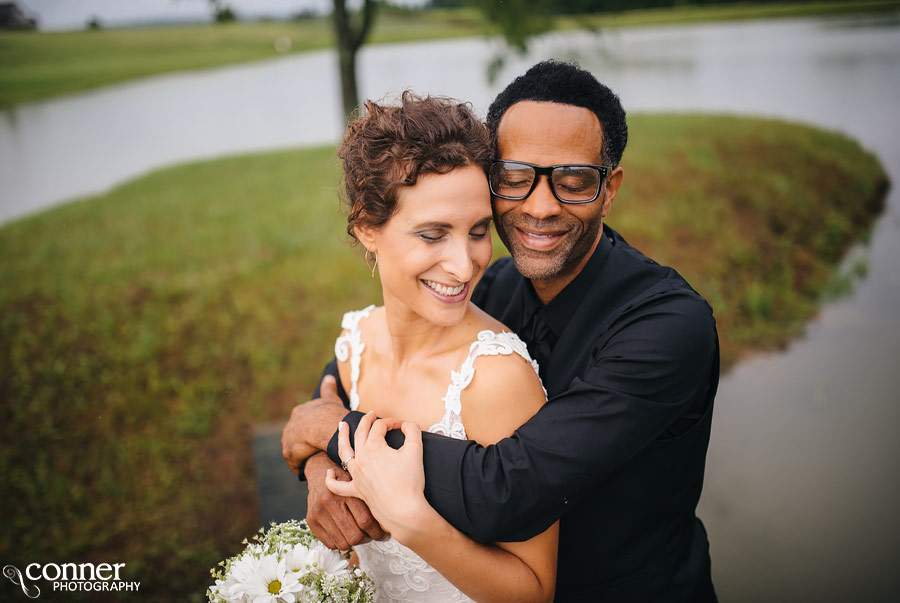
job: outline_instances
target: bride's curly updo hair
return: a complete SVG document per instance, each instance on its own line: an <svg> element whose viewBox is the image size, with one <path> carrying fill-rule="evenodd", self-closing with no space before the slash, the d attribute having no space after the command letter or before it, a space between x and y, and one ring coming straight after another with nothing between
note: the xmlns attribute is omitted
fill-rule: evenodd
<svg viewBox="0 0 900 603"><path fill-rule="evenodd" d="M348 124L338 155L343 163L342 200L349 207L347 232L355 239L354 226L381 227L396 212L400 187L414 186L421 175L447 173L457 168L475 164L487 174L491 160L490 139L485 126L474 114L469 104L443 97L421 97L406 90L401 96L398 105L383 104L367 101L356 118Z"/></svg>

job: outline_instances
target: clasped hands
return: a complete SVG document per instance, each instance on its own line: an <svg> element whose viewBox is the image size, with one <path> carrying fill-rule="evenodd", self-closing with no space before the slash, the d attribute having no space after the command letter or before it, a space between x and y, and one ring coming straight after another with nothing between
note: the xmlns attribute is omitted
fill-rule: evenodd
<svg viewBox="0 0 900 603"><path fill-rule="evenodd" d="M282 433L283 456L295 475L303 470L309 486L307 521L314 534L328 547L342 551L371 540L383 540L389 535L376 518L386 526L402 527L397 520L397 513L412 509L410 502L424 503L424 474L421 457L421 437L418 426L393 419L376 420L373 412L362 419L355 435L357 450L355 454L349 442L349 428L345 423L339 432L339 455L345 461L354 456L350 464L352 475L333 463L324 452L334 428L347 412L340 400L334 378L328 375L322 381L320 397L295 407ZM406 435L406 444L399 450L392 450L384 440L385 432L400 427ZM369 506L362 500L358 496L367 499Z"/></svg>
<svg viewBox="0 0 900 603"><path fill-rule="evenodd" d="M351 481L338 479L334 469L328 469L326 476L326 485L331 492L340 496L360 498L366 502L371 512L385 530L402 542L404 534L415 531L418 520L431 510L424 496L425 481L422 457L422 442L420 429L416 424L398 419L377 419L374 412L370 411L361 419L354 435L355 449L350 445L349 426L341 421L338 432L338 452L343 466L351 477ZM390 447L384 439L388 431L400 428L405 437L404 445L396 450Z"/></svg>

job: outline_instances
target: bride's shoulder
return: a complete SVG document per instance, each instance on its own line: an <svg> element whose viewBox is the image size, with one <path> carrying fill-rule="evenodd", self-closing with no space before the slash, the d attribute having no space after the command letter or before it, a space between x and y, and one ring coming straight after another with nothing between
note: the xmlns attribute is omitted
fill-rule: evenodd
<svg viewBox="0 0 900 603"><path fill-rule="evenodd" d="M517 354L480 355L475 361L473 381L460 395L463 422L468 436L484 445L491 444L509 436L539 410L546 401L546 395L540 380L530 361Z"/></svg>
<svg viewBox="0 0 900 603"><path fill-rule="evenodd" d="M471 384L461 392L460 398L467 435L482 444L490 444L510 435L514 430L525 422L546 402L546 394L537 372L537 364L529 357L525 343L500 323L479 333L471 348L473 374Z"/></svg>

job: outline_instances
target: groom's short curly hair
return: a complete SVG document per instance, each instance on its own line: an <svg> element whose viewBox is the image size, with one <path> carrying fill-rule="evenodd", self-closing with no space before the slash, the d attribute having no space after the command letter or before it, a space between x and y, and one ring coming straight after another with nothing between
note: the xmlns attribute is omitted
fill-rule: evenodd
<svg viewBox="0 0 900 603"><path fill-rule="evenodd" d="M443 174L462 166L475 165L487 173L491 161L490 140L485 126L474 114L469 104L443 97L422 97L405 90L397 104L366 102L355 119L348 124L338 154L343 163L342 198L349 208L347 232L355 239L354 225L378 227L386 223L396 210L399 192L402 187L414 186L421 175L436 173Z"/></svg>
<svg viewBox="0 0 900 603"><path fill-rule="evenodd" d="M609 88L601 83L589 72L572 63L555 60L547 60L536 64L508 85L495 99L488 110L487 122L494 151L497 152L497 130L504 114L515 103L526 101L551 102L576 106L588 109L596 115L601 125L603 138L600 151L603 163L614 167L619 164L627 142L628 134L625 112L617 95Z"/></svg>

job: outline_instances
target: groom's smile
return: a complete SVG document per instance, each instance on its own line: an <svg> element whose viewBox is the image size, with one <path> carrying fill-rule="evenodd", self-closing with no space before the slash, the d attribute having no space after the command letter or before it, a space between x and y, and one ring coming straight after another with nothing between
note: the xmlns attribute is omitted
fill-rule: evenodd
<svg viewBox="0 0 900 603"><path fill-rule="evenodd" d="M513 226L515 233L521 241L524 246L535 251L549 251L556 247L564 238L567 233L565 230L544 230L525 228L518 226Z"/></svg>

